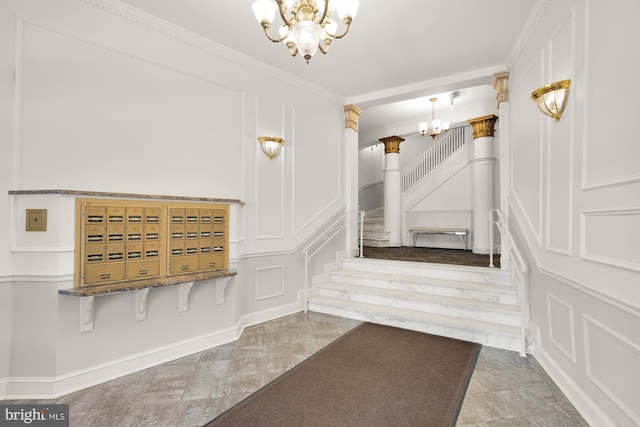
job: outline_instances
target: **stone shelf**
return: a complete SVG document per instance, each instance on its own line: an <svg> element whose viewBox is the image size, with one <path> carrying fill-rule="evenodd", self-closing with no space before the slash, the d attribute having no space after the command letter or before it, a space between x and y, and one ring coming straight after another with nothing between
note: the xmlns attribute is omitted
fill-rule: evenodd
<svg viewBox="0 0 640 427"><path fill-rule="evenodd" d="M59 290L58 294L71 296L80 297L80 332L88 332L94 330L94 297L99 296L132 291L135 291L135 311L134 318L136 322L146 319L147 296L150 289L160 287L178 285L179 289L178 304L178 312L184 312L189 310L189 292L196 281L215 279L216 283L216 304L224 304L225 289L231 277L237 275L236 270L220 270L214 271L202 272L150 279L77 287Z"/></svg>

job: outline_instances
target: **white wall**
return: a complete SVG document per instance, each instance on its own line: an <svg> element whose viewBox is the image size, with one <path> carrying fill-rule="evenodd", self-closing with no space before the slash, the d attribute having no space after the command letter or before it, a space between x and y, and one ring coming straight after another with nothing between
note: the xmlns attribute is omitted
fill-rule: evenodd
<svg viewBox="0 0 640 427"><path fill-rule="evenodd" d="M343 103L337 97L135 10L108 0L83 1L7 0L0 3L0 201L0 367L0 396L52 396L235 338L244 326L301 309L299 293L304 283L301 246L318 228L344 208L343 139ZM216 304L216 286L212 280L194 284L190 296L190 310L178 313L177 287L156 288L149 291L147 320L134 322L134 293L95 297L95 330L80 334L80 299L58 295L57 290L73 286L73 197L56 195L8 195L9 190L37 190L60 189L239 199L246 204L231 204L231 264L238 272L226 288L224 304ZM23 231L26 208L48 208L48 231L39 233ZM258 148L257 135L283 136L286 141L281 155L270 161Z"/></svg>
<svg viewBox="0 0 640 427"><path fill-rule="evenodd" d="M640 426L640 398L636 390L640 375L640 255L638 247L640 232L640 147L635 119L640 87L634 83L640 71L640 56L636 45L640 32L635 20L640 14L640 3L634 0L621 0L614 5L590 0L541 1L540 18L510 68L510 141L511 187L509 193L511 226L528 256L531 271L530 288L532 330L537 336L536 357L570 397L592 426ZM530 99L531 92L538 87L561 79L571 79L571 95L564 115L559 122L543 116Z"/></svg>

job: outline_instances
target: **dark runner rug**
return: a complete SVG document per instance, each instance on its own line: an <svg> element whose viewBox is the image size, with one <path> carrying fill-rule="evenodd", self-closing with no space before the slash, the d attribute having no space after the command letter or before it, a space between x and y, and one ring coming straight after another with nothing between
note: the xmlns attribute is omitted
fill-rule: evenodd
<svg viewBox="0 0 640 427"><path fill-rule="evenodd" d="M208 423L206 427L219 426L279 426L395 426L454 426L481 347L479 344L371 323L363 323Z"/></svg>

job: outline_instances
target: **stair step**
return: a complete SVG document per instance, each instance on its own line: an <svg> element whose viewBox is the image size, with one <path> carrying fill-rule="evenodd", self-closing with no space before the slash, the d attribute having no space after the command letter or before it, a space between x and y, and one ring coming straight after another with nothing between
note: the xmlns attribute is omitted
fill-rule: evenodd
<svg viewBox="0 0 640 427"><path fill-rule="evenodd" d="M498 322L514 326L520 326L521 322L520 311L518 305L481 300L422 293L393 289L388 289L332 282L319 285L319 295L344 300L368 303L386 306L461 317L471 319Z"/></svg>
<svg viewBox="0 0 640 427"><path fill-rule="evenodd" d="M331 281L335 283L366 286L382 289L390 289L408 292L437 295L445 297L453 297L472 298L481 301L506 304L518 304L517 292L509 287L478 282L451 280L427 277L404 276L381 273L373 273L345 270L336 270L331 273Z"/></svg>
<svg viewBox="0 0 640 427"><path fill-rule="evenodd" d="M363 245L373 247L388 247L389 245L389 241L388 239L384 240L375 240L363 239Z"/></svg>
<svg viewBox="0 0 640 427"><path fill-rule="evenodd" d="M343 269L368 273L374 273L391 274L395 276L427 277L444 279L496 284L510 287L511 279L508 271L495 268L466 266L431 263L424 263L407 261L384 260L368 258L350 258L343 260Z"/></svg>
<svg viewBox="0 0 640 427"><path fill-rule="evenodd" d="M336 298L321 296L309 297L309 309L312 311L341 316L358 320L367 321L405 328L479 343L490 346L517 351L520 346L520 327L493 322L469 319L453 316L424 312L413 310L354 301L347 301Z"/></svg>

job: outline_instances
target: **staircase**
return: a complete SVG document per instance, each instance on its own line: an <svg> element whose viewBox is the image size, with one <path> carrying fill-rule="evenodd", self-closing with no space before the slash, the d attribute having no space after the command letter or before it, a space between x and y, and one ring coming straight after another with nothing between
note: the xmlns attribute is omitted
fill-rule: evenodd
<svg viewBox="0 0 640 427"><path fill-rule="evenodd" d="M373 216L365 216L363 227L363 246L380 247L389 247L389 232L384 230L384 216L380 215Z"/></svg>
<svg viewBox="0 0 640 427"><path fill-rule="evenodd" d="M521 318L517 292L511 285L509 273L502 270L479 267L471 267L359 258L343 260L341 269L331 272L329 281L317 285L317 295L309 298L309 310L349 318L400 327L459 339L508 350L520 351Z"/></svg>

